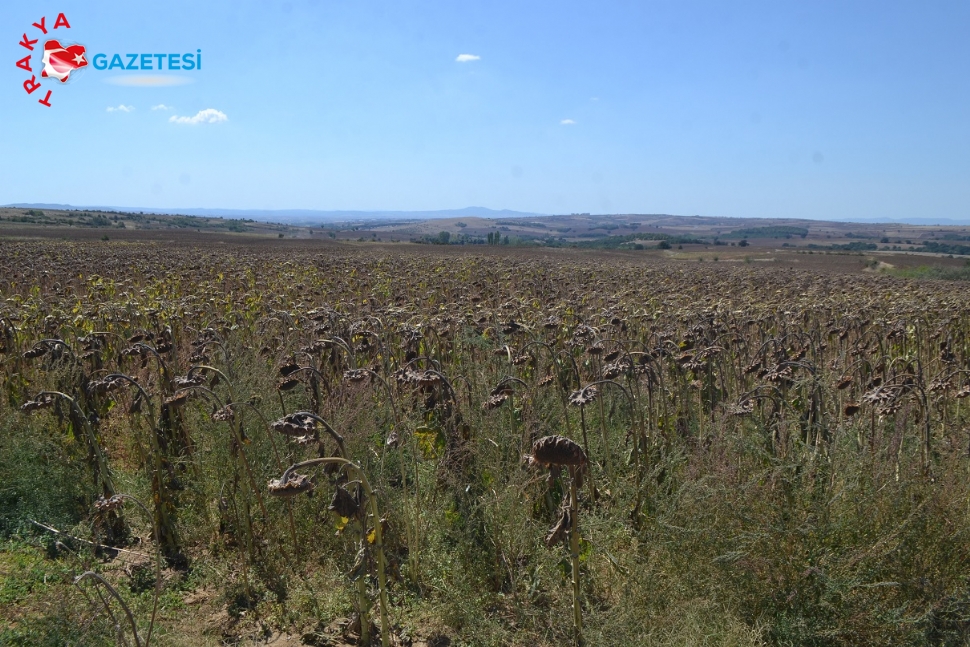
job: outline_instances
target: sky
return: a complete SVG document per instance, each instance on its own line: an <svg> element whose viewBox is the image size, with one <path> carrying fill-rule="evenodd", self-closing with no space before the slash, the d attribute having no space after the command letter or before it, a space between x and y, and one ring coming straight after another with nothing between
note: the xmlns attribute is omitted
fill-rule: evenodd
<svg viewBox="0 0 970 647"><path fill-rule="evenodd" d="M476 206L542 213L659 213L729 217L970 219L970 2L866 2L522 1L374 2L315 0L170 0L150 3L109 0L33 0L0 7L5 64L0 67L0 204L26 202L166 208L369 210L434 210ZM201 70L94 70L94 54L192 53L202 50ZM84 45L89 66L71 73L67 83L40 77L44 42ZM32 75L14 64L28 54L42 88L28 95L22 84ZM18 43L23 33L40 40L32 54ZM61 12L71 27L51 28ZM31 26L43 16L48 36ZM37 102L51 88L50 108Z"/></svg>

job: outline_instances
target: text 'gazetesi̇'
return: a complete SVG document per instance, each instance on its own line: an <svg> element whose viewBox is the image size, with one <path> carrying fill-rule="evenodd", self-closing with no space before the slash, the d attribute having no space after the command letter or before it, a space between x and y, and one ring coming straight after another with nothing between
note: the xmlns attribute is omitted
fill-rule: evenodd
<svg viewBox="0 0 970 647"><path fill-rule="evenodd" d="M110 56L103 53L96 54L90 59L95 70L112 70L116 69L133 70L200 70L202 63L202 52L199 48L195 53L162 53L156 54L142 53L114 54Z"/></svg>

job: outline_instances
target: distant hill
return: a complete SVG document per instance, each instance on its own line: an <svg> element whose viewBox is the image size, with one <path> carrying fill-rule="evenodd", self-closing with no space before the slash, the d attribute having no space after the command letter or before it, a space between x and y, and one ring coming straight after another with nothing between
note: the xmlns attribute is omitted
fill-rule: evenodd
<svg viewBox="0 0 970 647"><path fill-rule="evenodd" d="M424 211L395 211L317 210L292 209L288 210L261 210L192 208L182 209L168 209L133 207L99 206L77 206L66 204L38 203L17 203L2 206L8 208L43 209L68 211L78 209L82 210L131 212L151 214L183 215L213 218L226 218L249 219L266 222L276 222L297 225L304 225L334 222L377 220L420 220L467 217L496 218L512 218L537 217L545 214L506 210L497 210L474 206L457 209Z"/></svg>
<svg viewBox="0 0 970 647"><path fill-rule="evenodd" d="M118 212L193 216L211 218L249 219L262 222L283 223L291 225L310 225L327 223L373 221L381 220L414 221L475 217L488 219L533 218L551 215L503 209L499 210L475 206L453 209L415 211L393 210L367 210L251 209L187 208L167 209L151 207L129 207L58 204L50 203L15 203L4 205L0 208L23 208L30 209L111 211ZM906 224L924 226L970 226L970 217L963 218L912 216L902 218L870 216L845 218L837 220L820 215L806 220L832 222L878 224ZM753 220L774 221L780 219L770 218L719 218L719 220ZM593 214L608 219L619 214ZM587 216L591 214L572 214Z"/></svg>
<svg viewBox="0 0 970 647"><path fill-rule="evenodd" d="M637 251L706 249L758 247L771 250L780 248L812 254L818 252L898 252L970 257L970 227L950 224L869 223L777 218L739 218L661 214L592 214L544 215L477 207L432 211L349 211L186 209L175 213L158 210L99 207L74 208L70 205L43 203L0 207L0 237L32 235L90 239L100 237L133 239L183 232L187 235L215 235L304 239L325 242L404 242L441 245L495 245Z"/></svg>

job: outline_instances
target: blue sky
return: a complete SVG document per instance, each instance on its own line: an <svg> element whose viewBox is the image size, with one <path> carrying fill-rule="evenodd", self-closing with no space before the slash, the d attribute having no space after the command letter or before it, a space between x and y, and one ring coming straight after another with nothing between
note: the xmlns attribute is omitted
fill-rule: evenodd
<svg viewBox="0 0 970 647"><path fill-rule="evenodd" d="M893 218L969 218L970 199L970 2L368 2L233 0L142 2L58 0L3 5L0 14L6 62L1 68L0 202L52 202L169 208L432 210L474 205L546 213L663 213L736 217ZM49 32L94 54L203 52L203 69L172 73L192 82L174 87L115 85L108 81L140 72L85 68L65 85L43 78L43 90L28 96L20 85L30 75L13 64L28 52L17 44L22 33L40 34L31 24L46 15L48 29L63 11L72 27ZM207 110L215 123L177 123ZM53 89L51 109L36 103L47 88Z"/></svg>

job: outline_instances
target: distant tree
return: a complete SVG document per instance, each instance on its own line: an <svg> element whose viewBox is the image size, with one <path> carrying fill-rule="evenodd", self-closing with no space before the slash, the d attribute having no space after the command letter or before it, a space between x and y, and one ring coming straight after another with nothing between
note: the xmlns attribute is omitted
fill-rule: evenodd
<svg viewBox="0 0 970 647"><path fill-rule="evenodd" d="M742 240L738 242L738 246L741 247L747 247L749 244L747 240L746 239L742 239Z"/></svg>
<svg viewBox="0 0 970 647"><path fill-rule="evenodd" d="M661 240L658 244L658 249L665 250L671 249L671 247L670 243L666 240Z"/></svg>
<svg viewBox="0 0 970 647"><path fill-rule="evenodd" d="M446 231L441 231L438 235L438 243L443 245L447 245L450 240L450 233Z"/></svg>

